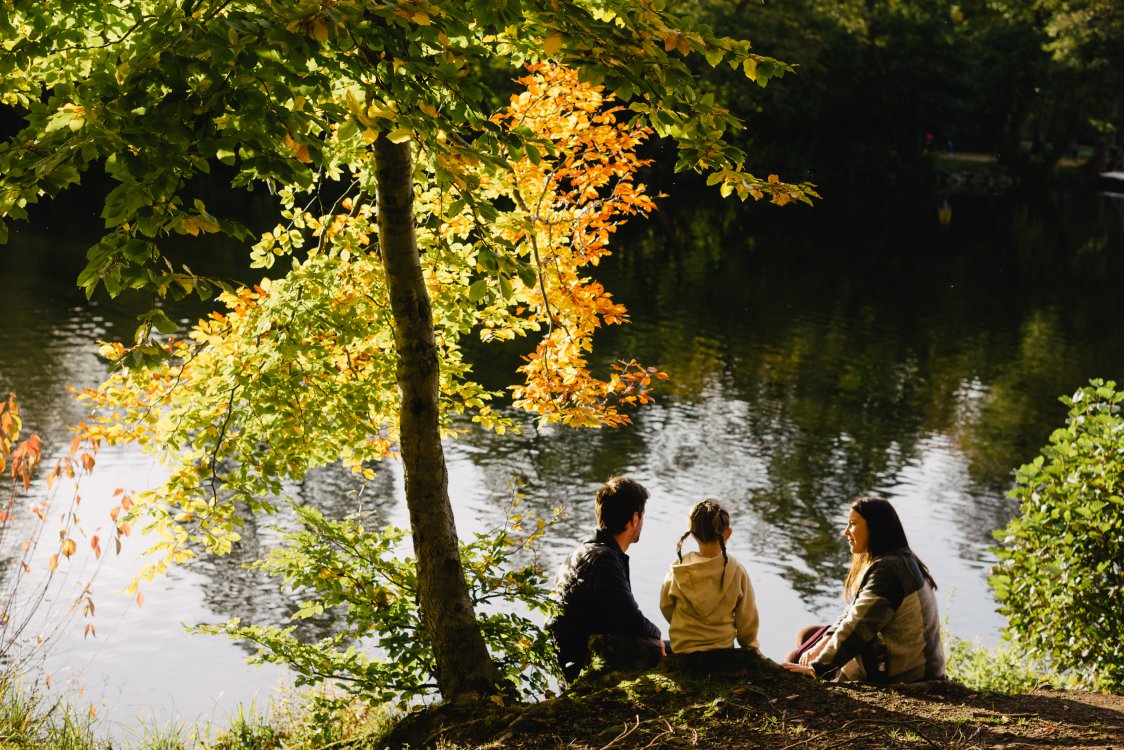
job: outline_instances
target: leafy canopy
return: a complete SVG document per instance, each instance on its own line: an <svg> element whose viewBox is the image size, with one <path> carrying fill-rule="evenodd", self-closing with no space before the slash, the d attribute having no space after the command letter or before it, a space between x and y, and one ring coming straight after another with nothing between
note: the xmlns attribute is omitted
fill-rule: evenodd
<svg viewBox="0 0 1124 750"><path fill-rule="evenodd" d="M305 194L282 189L287 224L267 233L254 248L255 264L266 267L285 257L291 268L284 277L220 296L225 309L197 322L186 338L167 342L168 359L147 367L120 368L99 389L83 392L97 416L84 427L89 437L110 443L133 442L172 465L172 475L160 489L131 499L123 524L146 512L165 536L150 574L190 556L199 545L222 554L238 539L239 509L272 512L286 480L301 478L309 468L341 460L356 471L370 473L369 464L397 451L399 406L396 390L396 360L383 266L369 240L376 233L374 205L357 186L374 166L355 143L333 143L341 152L351 147L354 181L327 214L297 205ZM488 242L475 242L478 208L441 188L430 166L419 165L416 183L421 259L433 309L440 360L442 410L448 435L473 422L501 432L512 427L512 417L495 411L490 403L499 395L476 382L460 348L465 336L475 335L488 343L536 335L539 341L521 365L522 382L512 387L513 403L547 421L582 426L615 426L628 422L627 407L648 402L651 382L665 375L632 361L618 363L606 378L594 375L587 360L597 328L626 321L628 312L582 270L608 254L608 242L621 220L653 209L652 199L633 177L644 163L634 152L649 133L620 119L621 110L596 87L578 82L572 70L543 64L519 81L525 87L495 119L527 129L544 144L542 153L526 154L505 171L485 175L482 165L464 170L478 197L510 207L490 217ZM138 358L120 343L104 345L110 358Z"/></svg>
<svg viewBox="0 0 1124 750"><path fill-rule="evenodd" d="M481 177L470 172L481 162L486 175L503 171L525 154L533 160L546 144L524 127L508 127L491 116L498 108L487 69L498 62L516 66L545 59L574 65L583 79L627 101L634 120L678 141L678 169L713 170L726 191L782 203L809 199L810 189L756 177L745 171L745 155L722 139L742 124L710 96L698 93L683 56L699 52L713 65L725 62L761 84L792 69L788 65L750 51L750 44L684 25L660 0L508 0L373 2L365 0L258 0L136 0L17 3L7 0L0 17L0 102L23 113L27 126L0 148L0 242L7 235L6 220L25 218L28 205L78 182L83 172L98 163L117 184L104 203L107 236L93 249L79 283L91 294L100 282L112 296L127 288L155 289L164 294L211 293L213 283L165 259L159 243L168 236L225 233L246 239L245 229L234 219L217 215L193 194L194 180L215 170L235 186L307 189L320 179L349 179L354 155L381 133L396 141L416 139L439 187L478 207L477 217L488 222L493 206L474 192Z"/></svg>

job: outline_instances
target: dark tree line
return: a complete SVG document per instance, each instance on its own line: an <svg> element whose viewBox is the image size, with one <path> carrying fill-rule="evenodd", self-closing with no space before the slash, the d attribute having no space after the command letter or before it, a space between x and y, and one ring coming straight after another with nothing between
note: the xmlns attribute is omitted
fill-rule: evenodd
<svg viewBox="0 0 1124 750"><path fill-rule="evenodd" d="M963 0L956 2L925 0L796 0L734 3L723 0L695 0L695 13L718 31L751 33L757 49L796 63L798 74L763 89L745 86L731 72L717 79L725 100L750 124L752 136L745 136L752 157L792 176L805 174L824 186L927 176L931 156L951 150L988 153L1019 179L1047 178L1062 157L1080 152L1092 172L1120 166L1118 130L1124 122L1124 2L1120 0Z"/></svg>

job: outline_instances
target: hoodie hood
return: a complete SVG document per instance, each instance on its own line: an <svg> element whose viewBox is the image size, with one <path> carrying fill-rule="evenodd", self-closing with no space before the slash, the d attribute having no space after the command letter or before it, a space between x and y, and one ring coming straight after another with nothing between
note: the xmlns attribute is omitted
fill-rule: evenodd
<svg viewBox="0 0 1124 750"><path fill-rule="evenodd" d="M738 579L736 573L737 565L732 556L725 560L722 555L710 558L701 556L696 552L689 552L681 562L673 563L671 567L671 586L676 595L684 600L703 618L709 618L721 605L724 610L730 611L736 602L740 591L736 588ZM725 577L723 575L723 566L725 561Z"/></svg>

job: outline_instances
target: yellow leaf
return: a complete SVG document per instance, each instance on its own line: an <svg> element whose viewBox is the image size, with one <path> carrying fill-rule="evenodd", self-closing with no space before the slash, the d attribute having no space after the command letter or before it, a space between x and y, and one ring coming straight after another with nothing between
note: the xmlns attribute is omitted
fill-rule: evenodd
<svg viewBox="0 0 1124 750"><path fill-rule="evenodd" d="M430 117L436 118L437 114L437 109L433 105L426 103L419 104L419 109L425 114Z"/></svg>
<svg viewBox="0 0 1124 750"><path fill-rule="evenodd" d="M73 539L67 538L62 543L61 550L63 555L69 558L76 552L76 544Z"/></svg>
<svg viewBox="0 0 1124 750"><path fill-rule="evenodd" d="M386 134L386 138L393 143L398 144L411 140L413 138L413 134L411 130L407 128L398 128Z"/></svg>
<svg viewBox="0 0 1124 750"><path fill-rule="evenodd" d="M58 554L54 554L49 558L48 568L51 572L55 571L58 565Z"/></svg>
<svg viewBox="0 0 1124 750"><path fill-rule="evenodd" d="M328 41L329 31L326 23L321 19L317 19L311 26L310 33L313 38L322 43L326 43Z"/></svg>
<svg viewBox="0 0 1124 750"><path fill-rule="evenodd" d="M544 52L548 55L553 55L561 49L564 40L561 32L554 32L547 36L543 43Z"/></svg>
<svg viewBox="0 0 1124 750"><path fill-rule="evenodd" d="M430 17L427 13L419 11L413 15L412 20L417 24L423 26L427 26L431 25L431 21Z"/></svg>
<svg viewBox="0 0 1124 750"><path fill-rule="evenodd" d="M756 81L756 75L757 61L752 58L747 58L743 63L743 71L746 77L752 81Z"/></svg>
<svg viewBox="0 0 1124 750"><path fill-rule="evenodd" d="M284 145L293 151L296 159L304 163L309 163L311 160L307 146L300 143L287 134L282 141Z"/></svg>
<svg viewBox="0 0 1124 750"><path fill-rule="evenodd" d="M349 89L345 91L345 97L349 110L356 114L362 112L360 103L356 95Z"/></svg>
<svg viewBox="0 0 1124 750"><path fill-rule="evenodd" d="M720 188L720 193L723 198L729 197L734 189L733 185L728 182L724 182Z"/></svg>
<svg viewBox="0 0 1124 750"><path fill-rule="evenodd" d="M770 174L767 179L769 184L776 184L780 182L780 177L776 174Z"/></svg>
<svg viewBox="0 0 1124 750"><path fill-rule="evenodd" d="M384 105L380 102L375 102L370 104L367 110L367 116L373 118L377 117L393 121L398 115L390 105Z"/></svg>

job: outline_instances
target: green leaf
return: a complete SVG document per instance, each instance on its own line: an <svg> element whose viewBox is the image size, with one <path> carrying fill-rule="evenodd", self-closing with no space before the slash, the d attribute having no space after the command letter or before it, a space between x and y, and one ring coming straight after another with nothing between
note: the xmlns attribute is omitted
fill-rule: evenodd
<svg viewBox="0 0 1124 750"><path fill-rule="evenodd" d="M161 309L158 308L151 311L149 318L152 324L160 333L167 334L174 334L178 329L178 325L168 317L166 313Z"/></svg>
<svg viewBox="0 0 1124 750"><path fill-rule="evenodd" d="M474 303L478 302L486 296L488 289L486 279L479 279L470 286L468 296L470 301Z"/></svg>
<svg viewBox="0 0 1124 750"><path fill-rule="evenodd" d="M488 272L494 272L498 270L499 266L499 260L495 253L487 246L483 246L479 250L477 257L477 263L479 267Z"/></svg>
<svg viewBox="0 0 1124 750"><path fill-rule="evenodd" d="M152 253L152 247L150 243L139 239L129 238L122 246L120 250L122 256L135 263L139 263L149 260Z"/></svg>
<svg viewBox="0 0 1124 750"><path fill-rule="evenodd" d="M532 266L525 264L518 265L517 271L521 281L527 288L535 288L538 284L538 276L536 270Z"/></svg>

